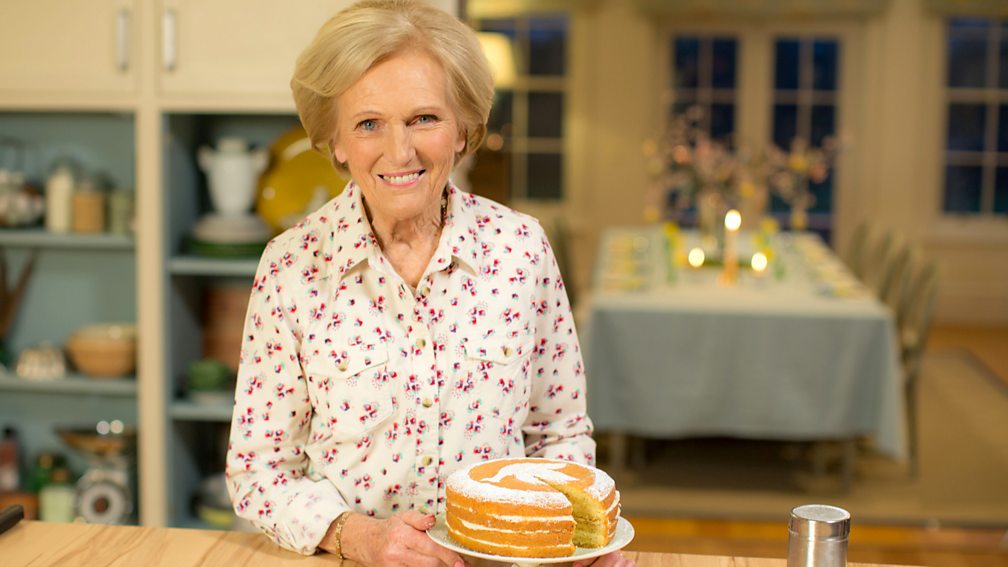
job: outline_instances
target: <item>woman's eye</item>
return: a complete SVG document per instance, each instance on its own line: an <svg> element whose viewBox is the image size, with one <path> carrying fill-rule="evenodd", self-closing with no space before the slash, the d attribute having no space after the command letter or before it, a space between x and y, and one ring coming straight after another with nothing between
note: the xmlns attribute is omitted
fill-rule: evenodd
<svg viewBox="0 0 1008 567"><path fill-rule="evenodd" d="M437 121L437 117L433 115L425 114L426 115L421 115L416 118L416 122L419 124L429 124L433 123Z"/></svg>
<svg viewBox="0 0 1008 567"><path fill-rule="evenodd" d="M358 123L357 128L362 130L369 131L374 130L377 126L376 121L371 119L367 119Z"/></svg>

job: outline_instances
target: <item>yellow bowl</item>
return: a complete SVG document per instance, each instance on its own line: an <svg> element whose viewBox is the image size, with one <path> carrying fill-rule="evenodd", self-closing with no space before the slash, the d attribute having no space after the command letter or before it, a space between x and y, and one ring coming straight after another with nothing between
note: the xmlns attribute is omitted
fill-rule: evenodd
<svg viewBox="0 0 1008 567"><path fill-rule="evenodd" d="M136 330L132 325L118 324L99 324L85 327L78 330L67 340L66 348L70 359L79 371L92 377L111 378L121 377L133 373L136 367Z"/></svg>

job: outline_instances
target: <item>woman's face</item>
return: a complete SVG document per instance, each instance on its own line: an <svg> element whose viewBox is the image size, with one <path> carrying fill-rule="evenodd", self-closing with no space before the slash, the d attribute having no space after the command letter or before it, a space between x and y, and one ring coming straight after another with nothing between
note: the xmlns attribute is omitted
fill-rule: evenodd
<svg viewBox="0 0 1008 567"><path fill-rule="evenodd" d="M449 102L446 76L438 62L423 51L411 50L394 56L373 67L337 99L337 131L333 143L335 158L347 164L353 180L360 186L371 215L391 222L411 219L438 211L442 192L454 163L454 154L464 149L465 137Z"/></svg>

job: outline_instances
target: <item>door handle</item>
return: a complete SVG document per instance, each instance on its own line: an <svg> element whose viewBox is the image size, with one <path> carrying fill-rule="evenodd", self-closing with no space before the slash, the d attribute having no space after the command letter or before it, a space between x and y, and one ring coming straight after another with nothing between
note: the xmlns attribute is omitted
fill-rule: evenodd
<svg viewBox="0 0 1008 567"><path fill-rule="evenodd" d="M177 23L176 10L169 8L164 11L162 19L162 61L164 70L171 71L175 69L177 62L177 47L176 43Z"/></svg>
<svg viewBox="0 0 1008 567"><path fill-rule="evenodd" d="M117 68L122 72L128 71L129 67L129 30L130 12L128 8L120 8L116 17L116 48L117 52L116 56Z"/></svg>

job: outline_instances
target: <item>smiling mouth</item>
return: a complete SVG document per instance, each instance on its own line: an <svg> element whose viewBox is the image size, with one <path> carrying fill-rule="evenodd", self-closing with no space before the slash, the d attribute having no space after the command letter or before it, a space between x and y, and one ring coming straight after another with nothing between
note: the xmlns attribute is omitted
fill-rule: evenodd
<svg viewBox="0 0 1008 567"><path fill-rule="evenodd" d="M409 174L393 175L387 175L379 174L378 176L383 180L393 185L407 185L417 180L426 170L422 169L420 170Z"/></svg>

